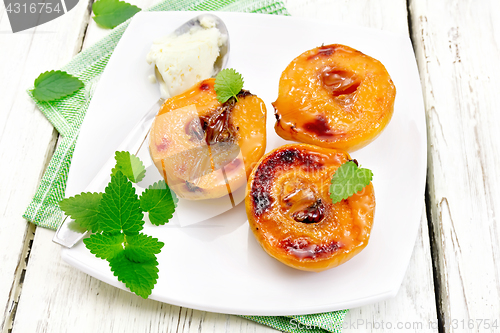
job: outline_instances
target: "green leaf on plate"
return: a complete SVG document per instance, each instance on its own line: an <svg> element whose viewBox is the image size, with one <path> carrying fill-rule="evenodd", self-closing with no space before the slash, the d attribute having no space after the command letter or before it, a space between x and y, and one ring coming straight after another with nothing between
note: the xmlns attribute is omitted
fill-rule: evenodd
<svg viewBox="0 0 500 333"><path fill-rule="evenodd" d="M215 79L214 88L217 95L217 98L220 103L224 103L232 97L236 97L235 98L238 102L237 95L243 87L244 81L240 73L237 72L233 69L224 69L218 73Z"/></svg>
<svg viewBox="0 0 500 333"><path fill-rule="evenodd" d="M363 190L371 181L373 177L373 174L371 170L364 168L359 168L357 164L353 161L348 161L340 166L336 171L332 178L330 188L330 196L333 203L336 203L346 199L354 194Z"/></svg>

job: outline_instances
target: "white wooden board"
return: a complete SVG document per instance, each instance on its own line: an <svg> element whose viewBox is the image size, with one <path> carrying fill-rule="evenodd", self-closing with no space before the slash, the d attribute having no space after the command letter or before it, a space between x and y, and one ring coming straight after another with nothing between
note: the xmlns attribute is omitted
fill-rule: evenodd
<svg viewBox="0 0 500 333"><path fill-rule="evenodd" d="M30 100L25 91L41 72L60 67L72 58L81 45L78 38L83 31L87 7L83 0L80 5L64 16L39 27L15 34L12 34L5 8L2 3L0 10L0 72L2 76L0 83L0 165L1 178L0 195L0 331L7 330L10 326L9 321L16 307L19 283L25 263L25 258L35 227L27 224L22 215L35 192L44 169L53 152L57 136L52 126Z"/></svg>
<svg viewBox="0 0 500 333"><path fill-rule="evenodd" d="M493 0L476 3L461 1L420 1L410 1L413 34L424 94L428 122L429 154L428 182L430 207L432 215L434 255L438 276L439 306L444 322L444 331L498 331L500 327L500 236L497 217L500 213L500 170L498 166L500 161L500 115L497 104L500 81L500 2ZM496 320L496 328L491 326Z"/></svg>
<svg viewBox="0 0 500 333"><path fill-rule="evenodd" d="M90 332L135 332L139 331L160 332L235 332L268 332L273 330L238 317L190 310L142 299L104 284L62 263L59 256L60 248L51 242L53 232L39 228L36 232L13 332ZM362 319L366 322L436 321L434 298L427 229L424 218L405 283L397 297L389 301L353 310L348 316L347 321ZM354 24L383 29L404 34L408 33L406 6L404 1L391 0L379 1L311 1L288 0L288 6L292 15L312 17L331 20L340 23L350 22ZM44 58L25 60L29 65L21 65L22 69L31 66L30 81L43 70L59 66L68 60L73 50L67 50L67 56L60 55L59 62L55 61L51 46L40 47L36 55L44 54L52 56L53 63ZM43 161L43 154L54 140L49 123L45 123L43 133L50 138L32 145L24 144L23 151L28 156L39 156L38 160ZM37 176L25 181L31 186L31 193L23 193L24 202L19 203L21 213L33 193L36 181L43 169L43 162L32 167ZM85 48L105 33L91 21L84 42ZM64 35L66 48L70 49L79 43L78 37L66 31ZM66 27L85 23L85 17L80 17L71 22L60 23ZM23 101L39 119L44 117L27 101ZM28 137L34 142L36 125L45 121L38 119ZM144 1L133 1L144 9L151 4ZM361 331L381 331L373 326ZM15 97L9 97L9 103L15 103ZM13 94L18 94L20 88L12 89ZM18 55L26 49L19 47ZM19 240L10 242L17 245ZM2 153L8 149L2 148Z"/></svg>

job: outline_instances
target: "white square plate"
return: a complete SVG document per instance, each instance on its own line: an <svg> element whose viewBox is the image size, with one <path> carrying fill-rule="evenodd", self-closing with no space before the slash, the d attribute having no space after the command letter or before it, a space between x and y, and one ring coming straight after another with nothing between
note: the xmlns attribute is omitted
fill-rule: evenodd
<svg viewBox="0 0 500 333"><path fill-rule="evenodd" d="M369 245L357 256L339 267L319 273L303 272L288 267L268 256L260 247L248 227L244 204L206 221L185 225L174 222L157 228L147 223L144 232L157 238L166 244L159 255L159 279L150 298L180 306L221 313L253 315L283 315L316 313L360 306L395 296L403 279L415 242L423 207L426 169L426 129L420 82L411 43L407 37L380 31L350 26L340 26L325 22L278 16L235 13L216 13L226 23L231 39L231 53L228 65L243 74L246 88L264 100L268 110L268 151L286 143L275 134L272 102L276 99L280 75L290 61L303 52L320 45L338 43L350 46L381 61L386 67L396 86L397 94L393 119L379 138L363 149L350 154L364 166L373 170L377 204L374 224ZM169 33L186 21L199 14L194 12L141 12L136 15L117 46L99 82L80 133L68 180L67 197L82 192L142 116L159 99L159 89L147 79L154 72L145 59L153 40ZM80 242L75 248L63 250L62 257L66 262L107 283L125 289L112 273L106 261L95 258ZM149 168L147 177L161 178L155 168Z"/></svg>

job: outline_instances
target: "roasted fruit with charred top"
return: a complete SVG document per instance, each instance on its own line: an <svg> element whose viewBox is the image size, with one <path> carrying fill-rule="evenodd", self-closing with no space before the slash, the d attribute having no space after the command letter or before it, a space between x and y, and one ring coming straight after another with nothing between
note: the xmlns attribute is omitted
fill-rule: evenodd
<svg viewBox="0 0 500 333"><path fill-rule="evenodd" d="M396 91L393 83L384 65L375 59L347 46L335 44L315 48L305 52L293 60L283 72L280 79L278 99L273 103L277 120L275 130L282 138L316 145L328 148L336 148L348 151L354 151L366 145L376 138L389 122L392 116Z"/></svg>
<svg viewBox="0 0 500 333"><path fill-rule="evenodd" d="M368 243L374 216L375 204L374 190L371 183L359 192L340 202L333 204L330 197L329 188L332 176L343 163L350 160L350 156L344 151L317 147L305 144L294 144L283 146L266 154L252 172L246 190L246 209L250 227L258 241L267 253L288 266L307 271L320 271L340 265L359 253Z"/></svg>
<svg viewBox="0 0 500 333"><path fill-rule="evenodd" d="M150 154L156 166L171 188L179 197L194 200L218 198L228 194L245 184L252 167L264 153L266 145L266 108L261 99L244 90L237 95L238 102L233 98L222 104L218 102L214 88L214 79L209 79L201 82L182 94L166 100L155 119L150 135Z"/></svg>

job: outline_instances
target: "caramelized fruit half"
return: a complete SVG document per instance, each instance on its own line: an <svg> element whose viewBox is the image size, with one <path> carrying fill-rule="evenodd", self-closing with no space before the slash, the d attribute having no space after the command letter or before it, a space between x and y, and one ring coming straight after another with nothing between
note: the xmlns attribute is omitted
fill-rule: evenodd
<svg viewBox="0 0 500 333"><path fill-rule="evenodd" d="M222 104L217 101L213 78L201 82L182 94L166 100L156 117L150 133L150 154L156 166L169 185L179 197L195 200L223 197L245 184L252 167L264 153L266 145L266 107L261 99L247 91L242 90L238 95L238 102L233 98Z"/></svg>
<svg viewBox="0 0 500 333"><path fill-rule="evenodd" d="M305 52L293 60L283 72L280 79L278 99L273 103L277 120L275 130L282 138L316 145L328 148L335 148L351 151L361 148L375 139L389 122L392 116L396 91L393 83L384 66L377 60L349 47L338 44L334 44L315 48Z"/></svg>
<svg viewBox="0 0 500 333"><path fill-rule="evenodd" d="M293 144L280 147L263 156L258 165L252 172L246 189L246 209L250 227L259 243L269 255L289 266L305 271L320 271L340 265L353 257L367 245L374 217L375 199L373 187L371 183L362 190L345 200L334 204L330 198L329 189L332 177L339 166L349 160L350 156L346 152L303 144Z"/></svg>

